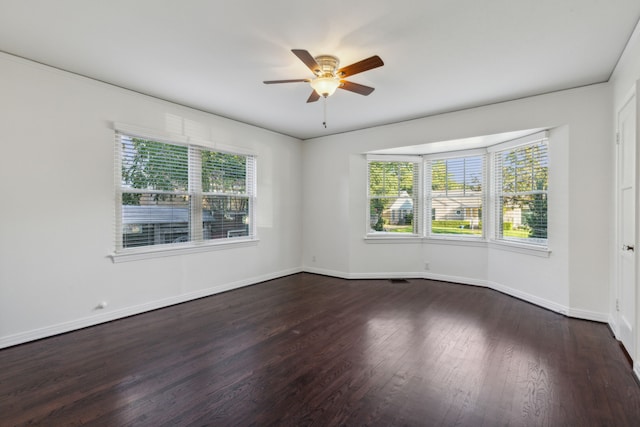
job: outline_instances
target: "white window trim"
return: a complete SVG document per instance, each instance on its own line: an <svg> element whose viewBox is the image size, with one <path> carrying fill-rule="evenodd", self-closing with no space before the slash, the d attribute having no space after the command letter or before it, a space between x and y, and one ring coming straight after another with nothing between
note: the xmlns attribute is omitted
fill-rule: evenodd
<svg viewBox="0 0 640 427"><path fill-rule="evenodd" d="M116 238L115 249L108 257L115 263L181 255L257 245L259 241L256 219L257 193L257 155L252 151L198 138L193 138L183 135L135 126L113 121L113 128L116 138L118 134L177 145L184 145L188 147L190 157L195 146L211 151L250 156L253 158L252 194L249 195L250 210L249 219L252 231L249 236L201 241L193 241L181 244L154 245L131 248L122 248L120 239ZM122 157L121 144L117 143L115 151L114 167L115 201L116 210L115 227L115 236L121 236L123 231L121 205L122 193L121 176L118 172L121 168ZM191 221L192 233L195 223L195 235L201 237L202 233L195 220ZM189 170L190 177L193 171ZM191 187L191 178L188 183Z"/></svg>

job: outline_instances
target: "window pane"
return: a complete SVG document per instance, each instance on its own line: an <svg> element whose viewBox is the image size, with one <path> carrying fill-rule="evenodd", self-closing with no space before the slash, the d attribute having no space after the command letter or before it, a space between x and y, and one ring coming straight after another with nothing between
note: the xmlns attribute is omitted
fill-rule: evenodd
<svg viewBox="0 0 640 427"><path fill-rule="evenodd" d="M407 162L399 162L373 161L369 163L369 196L400 196L402 195L409 196L413 195L414 185L414 169L417 170L413 163Z"/></svg>
<svg viewBox="0 0 640 427"><path fill-rule="evenodd" d="M249 215L250 201L248 197L226 196L206 196L202 198L203 212L203 238L206 240L247 236L249 235Z"/></svg>
<svg viewBox="0 0 640 427"><path fill-rule="evenodd" d="M122 197L122 244L123 248L142 246L147 246L185 242L189 241L189 196L168 196L164 194L151 193L137 194L130 194L124 193Z"/></svg>
<svg viewBox="0 0 640 427"><path fill-rule="evenodd" d="M406 197L390 198L372 198L370 201L370 231L404 233L417 233L416 224L415 220L416 216L415 208L417 205L417 201L410 197Z"/></svg>
<svg viewBox="0 0 640 427"><path fill-rule="evenodd" d="M238 194L247 194L246 163L246 156L237 155L207 151L202 151L202 187L204 192L208 192Z"/></svg>
<svg viewBox="0 0 640 427"><path fill-rule="evenodd" d="M432 199L432 210L431 233L436 234L469 235L482 236L482 197L440 197Z"/></svg>
<svg viewBox="0 0 640 427"><path fill-rule="evenodd" d="M547 149L546 144L540 143L532 146L522 147L504 152L498 154L497 158L501 165L502 181L502 193L520 193L547 189L548 168Z"/></svg>
<svg viewBox="0 0 640 427"><path fill-rule="evenodd" d="M466 195L481 191L482 187L484 168L484 156L475 156L471 157L465 157L442 160L435 160L431 162L432 188L433 193L441 196L458 195Z"/></svg>
<svg viewBox="0 0 640 427"><path fill-rule="evenodd" d="M124 188L169 191L188 191L188 147L135 138L123 137L121 138L122 148L122 184Z"/></svg>
<svg viewBox="0 0 640 427"><path fill-rule="evenodd" d="M502 198L502 235L505 240L519 240L524 242L540 244L546 244L547 236L547 195L542 193L529 195Z"/></svg>

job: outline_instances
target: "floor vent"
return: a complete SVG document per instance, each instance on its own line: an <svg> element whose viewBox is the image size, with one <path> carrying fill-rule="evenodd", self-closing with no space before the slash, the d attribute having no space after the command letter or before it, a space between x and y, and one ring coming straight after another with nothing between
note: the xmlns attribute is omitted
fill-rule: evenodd
<svg viewBox="0 0 640 427"><path fill-rule="evenodd" d="M392 283L409 283L408 280L404 279L390 279L388 280Z"/></svg>

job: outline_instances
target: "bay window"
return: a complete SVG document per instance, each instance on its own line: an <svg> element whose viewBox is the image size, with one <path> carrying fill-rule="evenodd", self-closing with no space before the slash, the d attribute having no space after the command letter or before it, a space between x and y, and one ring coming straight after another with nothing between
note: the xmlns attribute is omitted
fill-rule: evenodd
<svg viewBox="0 0 640 427"><path fill-rule="evenodd" d="M491 241L509 244L525 244L533 250L546 250L548 241L547 202L549 164L547 131L470 150L427 154L423 156L368 154L368 214L367 219L368 237L388 236L392 235L435 239Z"/></svg>

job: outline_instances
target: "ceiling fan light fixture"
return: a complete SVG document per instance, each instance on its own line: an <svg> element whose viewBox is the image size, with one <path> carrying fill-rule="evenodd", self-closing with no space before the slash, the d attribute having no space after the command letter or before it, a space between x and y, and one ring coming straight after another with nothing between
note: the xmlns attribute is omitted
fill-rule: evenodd
<svg viewBox="0 0 640 427"><path fill-rule="evenodd" d="M317 77L310 82L311 87L320 95L324 97L331 96L341 84L340 79L336 77Z"/></svg>

